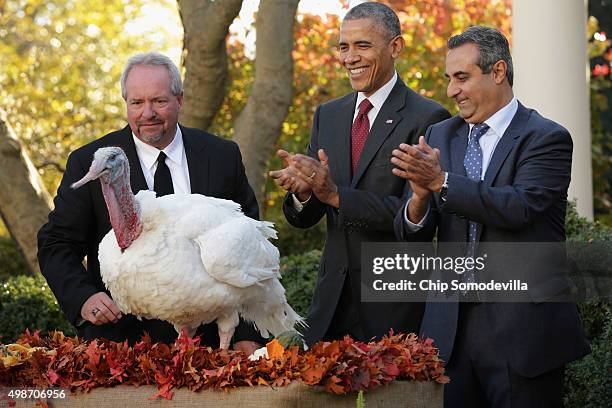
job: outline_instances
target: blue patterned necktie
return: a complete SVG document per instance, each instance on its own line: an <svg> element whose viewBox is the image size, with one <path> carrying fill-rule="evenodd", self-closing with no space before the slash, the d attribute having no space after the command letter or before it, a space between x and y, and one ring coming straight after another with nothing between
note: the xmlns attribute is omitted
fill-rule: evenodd
<svg viewBox="0 0 612 408"><path fill-rule="evenodd" d="M465 157L464 160L464 166L468 177L472 180L477 181L481 181L482 165L482 150L479 143L479 139L488 131L489 126L484 123L473 125L469 139ZM468 244L467 257L475 257L475 251L477 236L478 223L473 221L469 221L468 236ZM475 282L475 277L474 270L470 269L465 272L464 281L470 283Z"/></svg>

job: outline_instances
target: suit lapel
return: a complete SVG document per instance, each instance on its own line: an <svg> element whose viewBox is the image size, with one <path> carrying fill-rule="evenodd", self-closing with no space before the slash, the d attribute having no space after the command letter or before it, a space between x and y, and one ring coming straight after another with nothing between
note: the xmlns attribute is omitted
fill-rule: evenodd
<svg viewBox="0 0 612 408"><path fill-rule="evenodd" d="M326 152L329 156L331 173L334 177L336 184L342 186L349 186L351 177L351 130L357 94L354 93L341 102L340 109L337 116L337 120L332 123L332 130L330 134L335 135L331 140L332 145Z"/></svg>
<svg viewBox="0 0 612 408"><path fill-rule="evenodd" d="M469 129L469 125L462 120L463 123L460 125L450 142L451 146L450 147L451 172L457 174L465 176L467 175L464 165L464 159L466 153Z"/></svg>
<svg viewBox="0 0 612 408"><path fill-rule="evenodd" d="M375 121L370 130L351 183L351 187L355 187L365 172L370 163L375 156L381 146L402 119L398 112L405 106L407 89L404 83L399 77L387 99L384 103L376 117ZM350 164L350 150L347 156ZM350 140L348 145L350 146Z"/></svg>
<svg viewBox="0 0 612 408"><path fill-rule="evenodd" d="M520 103L516 114L495 148L487 169L484 180L487 186L491 186L501 167L506 158L516 143L516 139L520 136L528 118L528 110Z"/></svg>
<svg viewBox="0 0 612 408"><path fill-rule="evenodd" d="M517 138L520 136L527 121L529 114L527 109L520 103L516 114L495 148L485 174L484 180L485 186L492 186L494 181L510 151L511 151L516 143ZM482 224L478 224L477 235L477 241L480 241L484 226Z"/></svg>
<svg viewBox="0 0 612 408"><path fill-rule="evenodd" d="M455 133L451 138L450 143L450 152L449 156L450 164L450 172L458 175L467 176L464 165L464 158L466 153L469 128L469 126L462 118L461 121ZM455 221L461 229L460 230L463 235L463 240L467 240L468 234L468 220L465 218L461 218L455 217Z"/></svg>
<svg viewBox="0 0 612 408"><path fill-rule="evenodd" d="M142 190L148 190L148 188L137 153L135 144L133 138L131 129L128 124L123 130L117 145L123 149L128 159L130 167L130 182L133 193L136 194Z"/></svg>
<svg viewBox="0 0 612 408"><path fill-rule="evenodd" d="M183 142L187 160L191 191L192 194L200 194L207 195L209 188L209 164L210 160L205 149L205 143L203 139L192 132L189 129L179 125L183 136Z"/></svg>

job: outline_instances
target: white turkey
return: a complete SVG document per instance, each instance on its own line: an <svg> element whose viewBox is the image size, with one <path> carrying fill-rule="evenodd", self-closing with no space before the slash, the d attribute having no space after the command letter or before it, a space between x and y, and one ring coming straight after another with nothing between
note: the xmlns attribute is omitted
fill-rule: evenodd
<svg viewBox="0 0 612 408"><path fill-rule="evenodd" d="M71 187L76 189L88 182L99 178L111 221L112 228L99 244L99 256L101 277L121 311L142 318L167 320L179 333L185 328L191 337L199 325L217 321L221 348L227 349L240 315L248 321L253 322L264 338L293 328L296 323L303 324L303 320L286 301L284 287L280 284L279 251L267 239L277 237L272 223L246 218L238 204L232 201L195 194L172 194L157 198L155 192L142 190L134 197L129 182L130 169L126 155L120 147L105 147L97 150L88 173Z"/></svg>

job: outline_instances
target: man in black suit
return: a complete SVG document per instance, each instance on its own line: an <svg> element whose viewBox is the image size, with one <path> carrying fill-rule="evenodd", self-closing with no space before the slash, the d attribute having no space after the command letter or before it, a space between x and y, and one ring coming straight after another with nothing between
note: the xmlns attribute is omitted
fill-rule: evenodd
<svg viewBox="0 0 612 408"><path fill-rule="evenodd" d="M245 214L253 218L259 218L256 199L246 177L238 145L197 129L186 128L178 124L178 116L183 100L182 83L178 69L168 57L155 53L134 55L129 61L121 77L122 95L126 102L129 125L121 130L113 132L78 149L69 156L64 175L55 200L55 209L49 214L49 222L42 227L38 235L38 254L41 270L69 321L77 327L80 335L87 339L104 337L115 341L129 340L131 344L140 339L146 330L154 341L173 342L177 334L171 324L157 320L137 320L133 315L122 315L101 281L98 258L98 244L111 228L108 211L98 182L76 190L71 189L70 185L84 176L90 166L96 149L107 146L120 146L125 152L129 160L131 175L130 180L133 193L143 189L155 190L160 195L171 193L195 193L232 200L240 204ZM235 333L235 348L251 353L263 339L256 333L254 327L241 322ZM206 345L219 346L216 324L212 323L201 327L198 333ZM81 264L87 255L87 269Z"/></svg>
<svg viewBox="0 0 612 408"><path fill-rule="evenodd" d="M519 103L512 93L513 69L508 43L502 34L493 29L477 26L449 39L446 66L448 93L458 103L459 115L432 126L416 146L404 144L393 152L394 173L409 182L412 192L408 202L397 214L395 225L398 239L412 241L429 241L437 233L438 246L445 242L462 242L464 250L477 252L478 244L485 246L492 242L503 242L506 252L515 251L526 241L534 250L528 259L521 259L522 249L514 255L526 265L537 265L539 284L528 288L529 301L509 303L495 302L482 303L478 294L455 293L455 301L428 302L421 333L434 339L447 363L446 368L451 381L445 388L445 407L562 407L564 365L589 352L575 303L550 301L571 288L564 257L546 257L547 243L561 243L565 241L564 225L567 193L571 174L572 140L567 130ZM479 282L473 270L461 277L465 282Z"/></svg>
<svg viewBox="0 0 612 408"><path fill-rule="evenodd" d="M449 113L437 103L421 96L406 87L393 68L404 47L398 17L389 7L378 3L363 3L350 10L345 17L340 30L339 60L347 71L351 85L355 92L319 106L315 113L307 155L291 155L281 150L279 154L286 162L286 168L270 173L277 184L288 190L283 206L284 215L292 225L302 229L312 227L326 214L327 236L308 320L309 327L305 336L307 343L311 344L322 339L337 339L349 334L360 341L387 334L391 328L396 332L414 332L418 330L424 307L422 303L361 303L360 276L361 243L394 241L393 218L400 206L406 183L391 173L390 152L401 143L413 143L432 124L449 117Z"/></svg>

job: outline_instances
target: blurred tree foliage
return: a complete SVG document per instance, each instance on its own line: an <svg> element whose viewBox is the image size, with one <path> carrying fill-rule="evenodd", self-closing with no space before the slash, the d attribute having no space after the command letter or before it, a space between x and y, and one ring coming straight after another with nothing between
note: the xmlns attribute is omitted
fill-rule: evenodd
<svg viewBox="0 0 612 408"><path fill-rule="evenodd" d="M125 31L126 23L137 16L141 0L126 2L122 0L0 0L0 53L2 60L0 67L0 106L6 111L14 129L27 145L32 158L53 195L69 152L79 146L125 124L123 102L120 94L118 80L127 57L140 49L148 49L150 42L147 37L135 38L128 36Z"/></svg>
<svg viewBox="0 0 612 408"><path fill-rule="evenodd" d="M125 120L118 82L121 69L127 57L137 51L164 48L157 45L152 47L152 36L141 33L137 38L126 35L124 26L136 17L146 0L96 2L92 0L0 0L0 50L3 60L0 70L0 105L6 110L18 135L23 138L50 191L54 192L68 153L78 146L124 124ZM511 0L437 0L425 2L416 0L388 0L389 4L398 12L407 48L397 64L399 75L414 90L439 101L452 112L456 112L455 104L447 98L444 71L447 38L476 23L496 27L509 37L511 33ZM295 152L303 152L308 142L312 116L317 105L352 91L345 73L338 63L335 49L341 20L335 15L322 16L299 14L295 29L294 68L294 98L276 146ZM254 79L254 65L243 44L231 37L228 42L230 81L224 102L210 130L226 137L233 137L233 124L247 101ZM599 113L608 111L607 99L600 90L610 88L610 75L594 75L592 83L593 131L593 154L596 206L599 212L610 209L610 131L605 129ZM324 226L320 225L308 231L297 231L288 226L281 213L281 203L284 193L268 180L264 217L278 223L282 254L299 253L322 246ZM591 41L591 56L610 63L609 41ZM271 157L270 168L280 168L281 162ZM589 38L598 30L591 19Z"/></svg>
<svg viewBox="0 0 612 408"><path fill-rule="evenodd" d="M590 93L591 107L592 153L593 175L594 205L595 218L612 227L612 218L610 214L612 207L612 118L610 114L610 99L612 95L612 42L600 28L597 17L591 16L588 21L588 48L591 70ZM608 5L607 10L612 12L612 6Z"/></svg>
<svg viewBox="0 0 612 408"><path fill-rule="evenodd" d="M447 39L471 25L480 24L496 27L510 38L511 0L442 0L425 2L416 0L394 0L387 2L398 12L406 45L406 49L397 64L398 73L408 86L424 95L438 100L450 110L456 112L455 104L446 95L446 80L444 72ZM294 100L284 123L277 147L294 152L303 152L308 144L312 115L319 104L352 91L344 70L337 61L336 46L339 35L340 17L330 14L323 16L299 14L295 30L294 63ZM230 39L228 52L230 60L230 83L225 101L215 119L212 129L216 133L231 136L233 122L244 106L252 85L253 77L253 61L246 55L244 45ZM265 218L276 221L280 239L278 244L283 255L298 253L322 247L324 234L323 222L309 231L295 230L282 217L281 204L285 193L268 180L266 191ZM281 161L274 157L270 162L270 169L281 168Z"/></svg>

